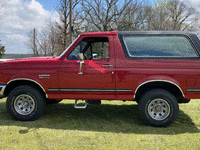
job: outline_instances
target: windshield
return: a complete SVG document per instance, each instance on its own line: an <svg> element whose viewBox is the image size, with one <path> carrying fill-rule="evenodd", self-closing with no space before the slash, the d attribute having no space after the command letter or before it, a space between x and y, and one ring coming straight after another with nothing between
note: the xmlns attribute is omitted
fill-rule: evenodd
<svg viewBox="0 0 200 150"><path fill-rule="evenodd" d="M60 59L68 50L74 43L80 36L79 34L78 36L67 48L59 57Z"/></svg>

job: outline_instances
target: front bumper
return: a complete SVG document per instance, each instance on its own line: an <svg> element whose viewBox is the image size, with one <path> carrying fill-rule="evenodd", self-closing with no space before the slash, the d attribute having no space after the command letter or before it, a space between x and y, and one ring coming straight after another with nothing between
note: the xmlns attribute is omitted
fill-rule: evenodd
<svg viewBox="0 0 200 150"><path fill-rule="evenodd" d="M0 98L3 98L4 97L4 93L6 86L7 85L0 85Z"/></svg>

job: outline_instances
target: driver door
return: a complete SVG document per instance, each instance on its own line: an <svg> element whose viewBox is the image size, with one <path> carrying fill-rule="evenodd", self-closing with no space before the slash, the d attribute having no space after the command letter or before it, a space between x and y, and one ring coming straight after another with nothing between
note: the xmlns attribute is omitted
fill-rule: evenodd
<svg viewBox="0 0 200 150"><path fill-rule="evenodd" d="M100 100L105 99L115 99L115 77L114 73L115 69L114 52L114 48L112 42L112 35L107 37L103 37L83 38L81 42L77 45L60 65L59 72L59 83L60 91L63 96L63 98L82 99ZM80 71L80 60L78 60L78 54L82 52L84 57L83 62L81 69L81 74Z"/></svg>

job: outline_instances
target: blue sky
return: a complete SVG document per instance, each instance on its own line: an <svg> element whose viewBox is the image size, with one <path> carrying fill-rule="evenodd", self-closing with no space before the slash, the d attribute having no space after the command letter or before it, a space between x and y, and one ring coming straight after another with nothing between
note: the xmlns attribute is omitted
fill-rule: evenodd
<svg viewBox="0 0 200 150"><path fill-rule="evenodd" d="M58 0L37 0L41 5L42 3L43 8L49 11L51 11L55 10L55 9L59 2Z"/></svg>
<svg viewBox="0 0 200 150"><path fill-rule="evenodd" d="M31 50L27 48L27 47L26 43L28 39L27 34L35 28L39 31L43 28L44 28L48 27L46 23L50 20L54 21L58 21L59 19L58 13L55 10L56 7L58 3L57 0L0 0L0 36L1 44L5 46L6 50L5 54L6 53L31 53Z"/></svg>

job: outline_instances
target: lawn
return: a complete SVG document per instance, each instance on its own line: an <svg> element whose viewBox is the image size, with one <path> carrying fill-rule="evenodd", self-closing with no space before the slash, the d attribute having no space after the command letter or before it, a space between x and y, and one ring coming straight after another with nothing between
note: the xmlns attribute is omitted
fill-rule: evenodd
<svg viewBox="0 0 200 150"><path fill-rule="evenodd" d="M6 107L6 99L2 99L0 102L0 149L18 149L23 150L40 149L44 150L53 149L74 150L78 149L93 150L130 150L142 149L155 150L165 150L169 149L173 150L177 149L188 150L196 150L200 149L200 100L191 100L191 102L187 104L180 104L180 112L174 123L168 127L164 128L158 128L146 126L141 120L138 111L138 105L134 102L110 101L103 101L101 106L94 106L90 105L85 109L74 109L73 106L74 101L63 101L58 104L47 105L42 116L38 120L29 122L16 121L11 118L7 112Z"/></svg>

